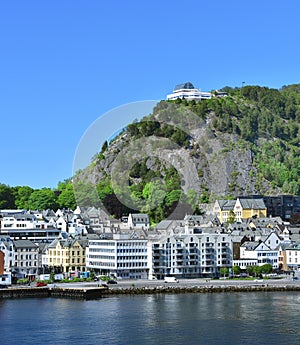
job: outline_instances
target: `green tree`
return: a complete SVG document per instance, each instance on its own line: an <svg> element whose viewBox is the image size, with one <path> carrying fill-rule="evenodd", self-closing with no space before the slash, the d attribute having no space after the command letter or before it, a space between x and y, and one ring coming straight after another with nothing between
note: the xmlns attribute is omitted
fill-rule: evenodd
<svg viewBox="0 0 300 345"><path fill-rule="evenodd" d="M225 223L230 224L234 223L236 219L235 214L232 209L231 211L230 209L229 213L229 217L228 215L227 222Z"/></svg>
<svg viewBox="0 0 300 345"><path fill-rule="evenodd" d="M15 204L18 209L28 209L28 202L31 194L33 193L34 189L28 186L16 186L18 187L14 187L15 197Z"/></svg>
<svg viewBox="0 0 300 345"><path fill-rule="evenodd" d="M241 268L238 266L236 265L232 267L232 271L235 276L240 274L241 272Z"/></svg>
<svg viewBox="0 0 300 345"><path fill-rule="evenodd" d="M268 274L270 274L272 272L273 268L271 264L268 263L261 266L261 273Z"/></svg>
<svg viewBox="0 0 300 345"><path fill-rule="evenodd" d="M63 185L59 186L60 190L60 192L57 200L59 208L68 208L73 210L75 209L77 204L76 203L73 186L71 182L67 182Z"/></svg>
<svg viewBox="0 0 300 345"><path fill-rule="evenodd" d="M253 272L255 276L256 277L260 275L261 273L261 267L256 265L254 266L253 267Z"/></svg>
<svg viewBox="0 0 300 345"><path fill-rule="evenodd" d="M99 196L97 190L96 185L93 184L88 182L77 182L73 184L73 185L76 202L77 205L83 207L91 207L93 206L97 208L101 206L101 204Z"/></svg>
<svg viewBox="0 0 300 345"><path fill-rule="evenodd" d="M0 184L0 209L10 209L15 208L15 196L12 188L4 184Z"/></svg>
<svg viewBox="0 0 300 345"><path fill-rule="evenodd" d="M253 273L253 266L247 266L246 269L246 273L247 271L248 275L252 275Z"/></svg>
<svg viewBox="0 0 300 345"><path fill-rule="evenodd" d="M58 208L57 197L54 191L49 188L44 188L42 189L36 190L32 192L28 200L28 208L32 210L41 210L52 209L56 210Z"/></svg>
<svg viewBox="0 0 300 345"><path fill-rule="evenodd" d="M224 277L228 276L229 272L229 269L226 267L221 267L220 272L220 274Z"/></svg>

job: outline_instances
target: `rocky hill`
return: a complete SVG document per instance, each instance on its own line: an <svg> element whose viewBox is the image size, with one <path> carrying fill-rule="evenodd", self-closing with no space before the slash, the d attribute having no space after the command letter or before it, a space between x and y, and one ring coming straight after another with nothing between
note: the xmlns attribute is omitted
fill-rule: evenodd
<svg viewBox="0 0 300 345"><path fill-rule="evenodd" d="M76 175L74 183L77 199L84 201L84 194L77 186L89 183L95 185L98 195L108 210L118 216L131 210L148 212L155 222L171 214L179 203L190 206L198 212L197 204L231 196L256 194L275 195L281 193L300 195L300 156L299 152L300 132L299 128L300 118L300 85L290 85L279 90L256 86L247 86L240 89L223 88L228 92L228 96L199 102L182 100L172 101L162 101L153 109L153 113L140 121L131 124L109 144L104 143L102 150L88 167Z"/></svg>

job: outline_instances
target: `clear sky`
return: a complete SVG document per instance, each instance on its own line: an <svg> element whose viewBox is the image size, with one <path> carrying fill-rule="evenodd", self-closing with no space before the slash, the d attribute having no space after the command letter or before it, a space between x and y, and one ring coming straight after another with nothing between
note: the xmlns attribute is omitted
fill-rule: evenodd
<svg viewBox="0 0 300 345"><path fill-rule="evenodd" d="M0 87L1 149L0 182L11 186L28 185L34 188L56 187L58 182L71 177L73 161L77 146L88 127L102 115L114 108L130 102L163 99L171 92L175 84L190 81L197 87L207 91L225 86L258 85L279 88L284 85L299 83L300 53L300 0L204 1L183 2L176 0L171 1L111 0L53 0L49 1L16 0L0 2Z"/></svg>

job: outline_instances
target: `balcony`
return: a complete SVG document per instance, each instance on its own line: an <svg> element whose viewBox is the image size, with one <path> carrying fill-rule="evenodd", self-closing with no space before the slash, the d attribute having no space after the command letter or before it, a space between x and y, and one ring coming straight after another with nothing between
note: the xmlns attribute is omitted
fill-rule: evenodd
<svg viewBox="0 0 300 345"><path fill-rule="evenodd" d="M212 260L208 260L203 263L205 264L202 264L202 266L207 267L213 267L214 265L214 261Z"/></svg>
<svg viewBox="0 0 300 345"><path fill-rule="evenodd" d="M165 250L161 248L157 249L153 249L153 254L160 254L164 252L165 252Z"/></svg>

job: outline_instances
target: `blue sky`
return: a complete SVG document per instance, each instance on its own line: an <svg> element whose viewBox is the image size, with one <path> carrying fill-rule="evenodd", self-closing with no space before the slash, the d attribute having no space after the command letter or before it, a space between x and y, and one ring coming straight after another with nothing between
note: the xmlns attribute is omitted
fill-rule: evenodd
<svg viewBox="0 0 300 345"><path fill-rule="evenodd" d="M176 84L188 81L205 91L225 86L258 85L279 88L283 85L299 83L300 40L299 29L300 2L296 0L279 1L275 0L253 1L228 0L198 1L184 3L180 1L71 0L49 1L16 0L0 2L0 85L1 149L0 182L11 186L28 185L35 188L56 187L58 182L71 177L75 152L83 134L102 115L117 107L130 102L164 99Z"/></svg>

